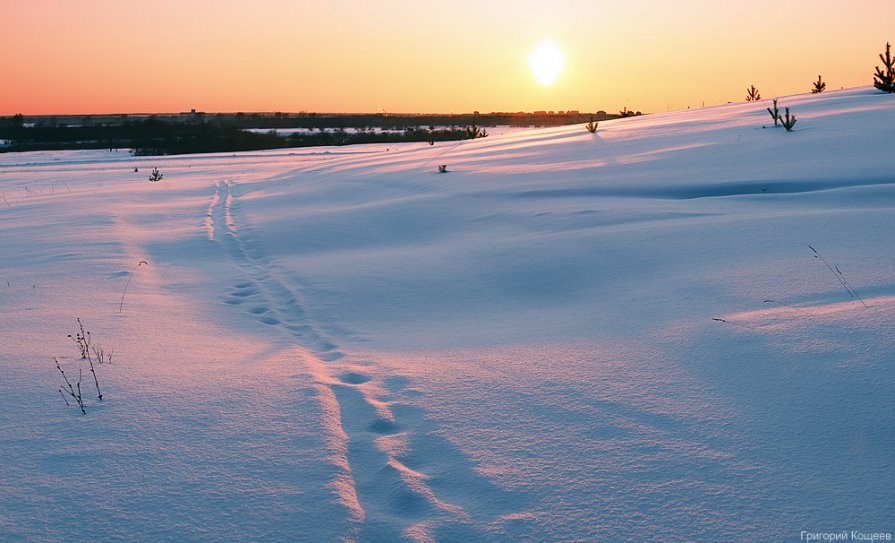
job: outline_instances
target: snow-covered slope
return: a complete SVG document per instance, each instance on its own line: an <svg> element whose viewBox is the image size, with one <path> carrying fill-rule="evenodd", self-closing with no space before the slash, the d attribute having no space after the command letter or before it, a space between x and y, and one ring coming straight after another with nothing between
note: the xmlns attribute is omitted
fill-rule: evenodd
<svg viewBox="0 0 895 543"><path fill-rule="evenodd" d="M793 133L772 126L765 101L603 122L594 135L579 126L527 131L457 143L385 145L152 158L117 152L0 153L0 367L6 385L0 400L0 540L305 541L799 541L801 531L895 531L895 372L895 246L894 97L863 88L780 99L799 118ZM96 400L92 375L68 335L76 332L79 317L95 343L114 351L113 362L95 367L105 400ZM54 356L74 381L80 367L87 415L64 403ZM145 180L154 165L166 175L156 184Z"/></svg>

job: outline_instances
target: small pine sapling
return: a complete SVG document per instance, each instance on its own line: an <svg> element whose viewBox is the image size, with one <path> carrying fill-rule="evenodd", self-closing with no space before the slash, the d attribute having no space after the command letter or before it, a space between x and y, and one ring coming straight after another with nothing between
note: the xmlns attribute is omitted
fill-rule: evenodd
<svg viewBox="0 0 895 543"><path fill-rule="evenodd" d="M161 180L164 178L164 174L159 171L157 167L154 167L148 179L152 182L156 182Z"/></svg>
<svg viewBox="0 0 895 543"><path fill-rule="evenodd" d="M599 122L594 121L594 119L592 115L589 122L585 125L585 128L591 133L595 133L597 129L598 123Z"/></svg>
<svg viewBox="0 0 895 543"><path fill-rule="evenodd" d="M757 88L753 84L747 90L746 101L756 101L761 100L761 96Z"/></svg>
<svg viewBox="0 0 895 543"><path fill-rule="evenodd" d="M465 129L465 133L466 139L474 139L483 138L488 135L484 129L477 127L474 121L471 125Z"/></svg>
<svg viewBox="0 0 895 543"><path fill-rule="evenodd" d="M822 81L822 77L820 74L817 81L813 83L812 93L822 93L826 87L826 83Z"/></svg>
<svg viewBox="0 0 895 543"><path fill-rule="evenodd" d="M879 56L885 68L885 71L877 65L876 70L874 77L874 86L880 90L889 93L895 93L895 59L891 55L889 42L886 45L885 57L882 53Z"/></svg>
<svg viewBox="0 0 895 543"><path fill-rule="evenodd" d="M783 126L787 132L792 131L794 126L796 123L796 119L795 115L791 115L788 106L785 110L785 115L780 119Z"/></svg>
<svg viewBox="0 0 895 543"><path fill-rule="evenodd" d="M769 113L774 121L774 127L778 126L778 123L780 119L780 112L777 106L778 99L773 99L773 109L770 107L766 108Z"/></svg>

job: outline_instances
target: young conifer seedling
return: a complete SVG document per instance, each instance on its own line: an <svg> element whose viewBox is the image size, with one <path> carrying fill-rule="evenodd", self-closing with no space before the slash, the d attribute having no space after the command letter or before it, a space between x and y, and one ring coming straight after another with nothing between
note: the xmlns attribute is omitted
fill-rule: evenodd
<svg viewBox="0 0 895 543"><path fill-rule="evenodd" d="M785 115L780 119L783 126L786 130L788 132L792 131L794 126L796 123L796 119L795 115L791 115L788 106L785 110Z"/></svg>
<svg viewBox="0 0 895 543"><path fill-rule="evenodd" d="M774 121L774 127L778 126L778 123L780 119L780 112L777 106L777 99L773 99L773 108L770 107L766 108L769 113Z"/></svg>
<svg viewBox="0 0 895 543"><path fill-rule="evenodd" d="M594 121L594 119L592 115L589 122L585 125L585 128L591 133L595 133L597 129L598 123L599 122Z"/></svg>
<svg viewBox="0 0 895 543"><path fill-rule="evenodd" d="M747 90L746 101L757 101L761 99L761 96L757 88L753 84Z"/></svg>
<svg viewBox="0 0 895 543"><path fill-rule="evenodd" d="M879 56L885 68L885 71L877 65L874 77L874 86L880 90L889 93L895 93L895 58L891 57L890 46L889 42L886 45L885 57L882 53Z"/></svg>

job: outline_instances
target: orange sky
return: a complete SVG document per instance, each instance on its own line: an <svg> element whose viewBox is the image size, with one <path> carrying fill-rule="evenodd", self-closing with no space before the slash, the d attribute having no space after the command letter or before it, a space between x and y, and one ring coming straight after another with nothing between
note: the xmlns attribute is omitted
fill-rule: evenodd
<svg viewBox="0 0 895 543"><path fill-rule="evenodd" d="M871 84L873 68L887 41L895 42L895 2L888 0L761 0L728 2L721 0L489 1L367 0L215 0L2 0L0 115L165 112L197 109L206 111L449 112L577 109L582 111L630 109L654 112L743 100L747 86L754 83L765 97L808 91L819 73L832 89ZM528 69L528 55L546 37L558 44L565 54L565 69L554 86L543 88Z"/></svg>

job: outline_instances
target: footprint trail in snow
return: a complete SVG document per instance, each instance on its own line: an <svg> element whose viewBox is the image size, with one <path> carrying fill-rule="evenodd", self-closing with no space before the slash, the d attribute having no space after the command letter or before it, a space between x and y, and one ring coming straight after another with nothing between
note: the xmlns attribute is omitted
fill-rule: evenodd
<svg viewBox="0 0 895 543"><path fill-rule="evenodd" d="M347 357L309 316L300 293L285 280L287 273L267 256L253 253L244 237L244 229L236 215L238 186L230 181L218 181L204 221L208 239L219 243L244 278L231 286L223 303L241 308L262 324L279 328L289 342L306 350L323 410L332 462L341 471L333 485L354 526L350 539L360 541L408 540L431 541L438 530L448 530L451 534L474 538L477 531L472 525L469 513L458 502L498 499L500 491L474 472L467 459L446 440L435 435L419 409L399 402L404 392L401 385L386 386L386 399L379 398L383 388L375 377L357 369L358 365L372 366L373 362L363 362L345 370ZM451 480L456 476L462 476L462 485ZM438 485L444 496L435 491Z"/></svg>

